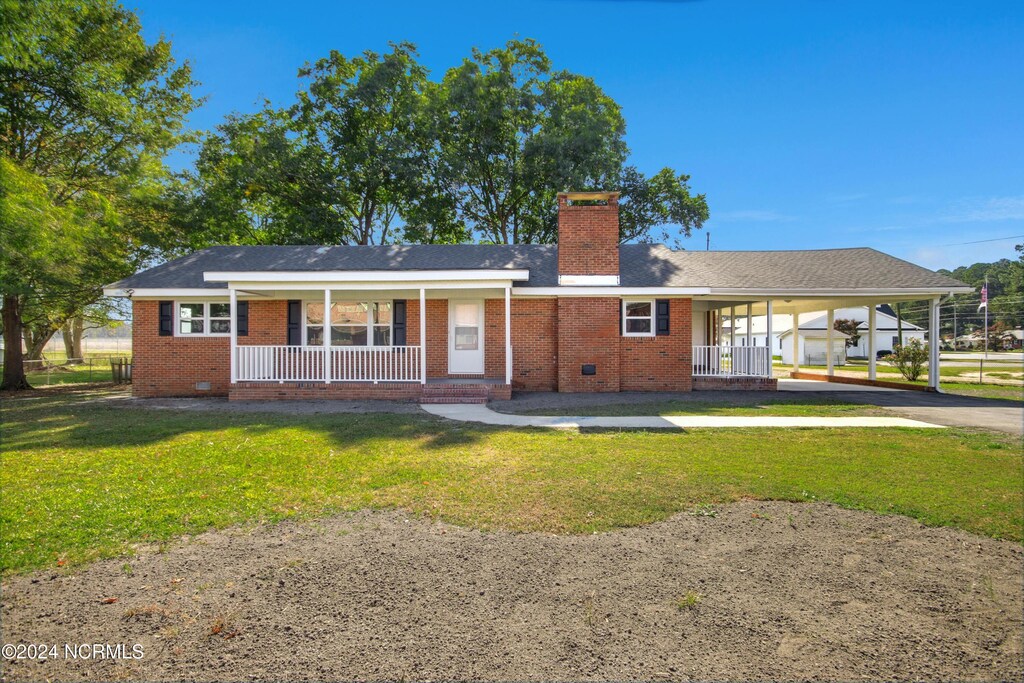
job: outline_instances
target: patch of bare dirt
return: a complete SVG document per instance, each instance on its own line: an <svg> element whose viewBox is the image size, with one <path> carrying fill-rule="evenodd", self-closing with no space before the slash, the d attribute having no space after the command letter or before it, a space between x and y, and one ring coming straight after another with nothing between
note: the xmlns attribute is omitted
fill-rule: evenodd
<svg viewBox="0 0 1024 683"><path fill-rule="evenodd" d="M68 576L46 573L10 578L2 588L3 641L9 643L119 643L143 646L143 659L99 660L4 661L2 680L143 678L149 680L526 679L778 679L1019 680L1022 676L1022 547L950 529L929 529L905 517L886 517L820 504L742 502L718 509L715 517L683 514L650 526L588 536L487 533L416 519L397 512L365 512L309 523L210 533L138 557L97 563Z"/></svg>

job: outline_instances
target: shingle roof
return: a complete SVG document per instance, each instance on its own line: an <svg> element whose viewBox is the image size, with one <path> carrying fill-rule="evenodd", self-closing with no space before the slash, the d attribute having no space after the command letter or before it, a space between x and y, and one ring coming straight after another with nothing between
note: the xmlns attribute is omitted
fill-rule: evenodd
<svg viewBox="0 0 1024 683"><path fill-rule="evenodd" d="M869 248L789 251L675 251L662 245L628 244L620 246L620 284L627 287L706 287L728 289L774 289L845 290L852 289L952 288L966 286L954 279ZM205 282L202 273L212 271L316 271L529 269L529 281L515 286L546 287L557 286L557 245L393 245L389 246L219 246L205 249L136 274L109 286L118 289L165 288L225 288L225 283Z"/></svg>
<svg viewBox="0 0 1024 683"><path fill-rule="evenodd" d="M870 248L783 251L667 251L681 272L676 276L679 280L701 286L729 289L809 289L826 290L929 288L965 287L962 282Z"/></svg>

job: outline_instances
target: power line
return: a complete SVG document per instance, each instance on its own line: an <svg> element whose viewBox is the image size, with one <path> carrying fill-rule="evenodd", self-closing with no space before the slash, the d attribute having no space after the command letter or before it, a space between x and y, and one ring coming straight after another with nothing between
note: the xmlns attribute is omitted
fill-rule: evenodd
<svg viewBox="0 0 1024 683"><path fill-rule="evenodd" d="M1000 241L1005 241L1024 238L1024 235L1018 235L1016 236L1012 236L1000 238L996 238L957 243L945 244L938 246L957 246L991 242Z"/></svg>

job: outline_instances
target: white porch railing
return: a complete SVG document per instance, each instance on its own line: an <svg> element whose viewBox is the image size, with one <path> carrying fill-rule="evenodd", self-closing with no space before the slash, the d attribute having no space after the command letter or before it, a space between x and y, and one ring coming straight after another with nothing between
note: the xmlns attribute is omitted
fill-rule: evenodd
<svg viewBox="0 0 1024 683"><path fill-rule="evenodd" d="M279 381L364 382L421 382L421 346L340 347L262 346L237 346L237 381Z"/></svg>
<svg viewBox="0 0 1024 683"><path fill-rule="evenodd" d="M765 346L693 346L693 376L703 376L722 377L737 376L772 377L770 349Z"/></svg>

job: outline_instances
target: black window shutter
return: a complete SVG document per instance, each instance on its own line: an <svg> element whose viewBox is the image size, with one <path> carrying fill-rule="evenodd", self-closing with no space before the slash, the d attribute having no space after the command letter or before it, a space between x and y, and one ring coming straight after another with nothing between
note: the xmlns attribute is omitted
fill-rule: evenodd
<svg viewBox="0 0 1024 683"><path fill-rule="evenodd" d="M236 301L236 336L248 336L249 328L249 302L245 301Z"/></svg>
<svg viewBox="0 0 1024 683"><path fill-rule="evenodd" d="M405 346L407 343L407 333L406 300L394 300L392 309L393 329L393 345L398 346Z"/></svg>
<svg viewBox="0 0 1024 683"><path fill-rule="evenodd" d="M302 344L301 333L301 326L302 304L301 300L288 300L287 335L287 344L291 346L299 346Z"/></svg>
<svg viewBox="0 0 1024 683"><path fill-rule="evenodd" d="M657 299L655 303L655 310L656 336L666 335L670 334L669 299Z"/></svg>
<svg viewBox="0 0 1024 683"><path fill-rule="evenodd" d="M159 301L159 336L173 336L173 301Z"/></svg>
<svg viewBox="0 0 1024 683"><path fill-rule="evenodd" d="M625 336L625 325L624 321L626 301L620 299L620 311L619 315L620 331L620 336Z"/></svg>

